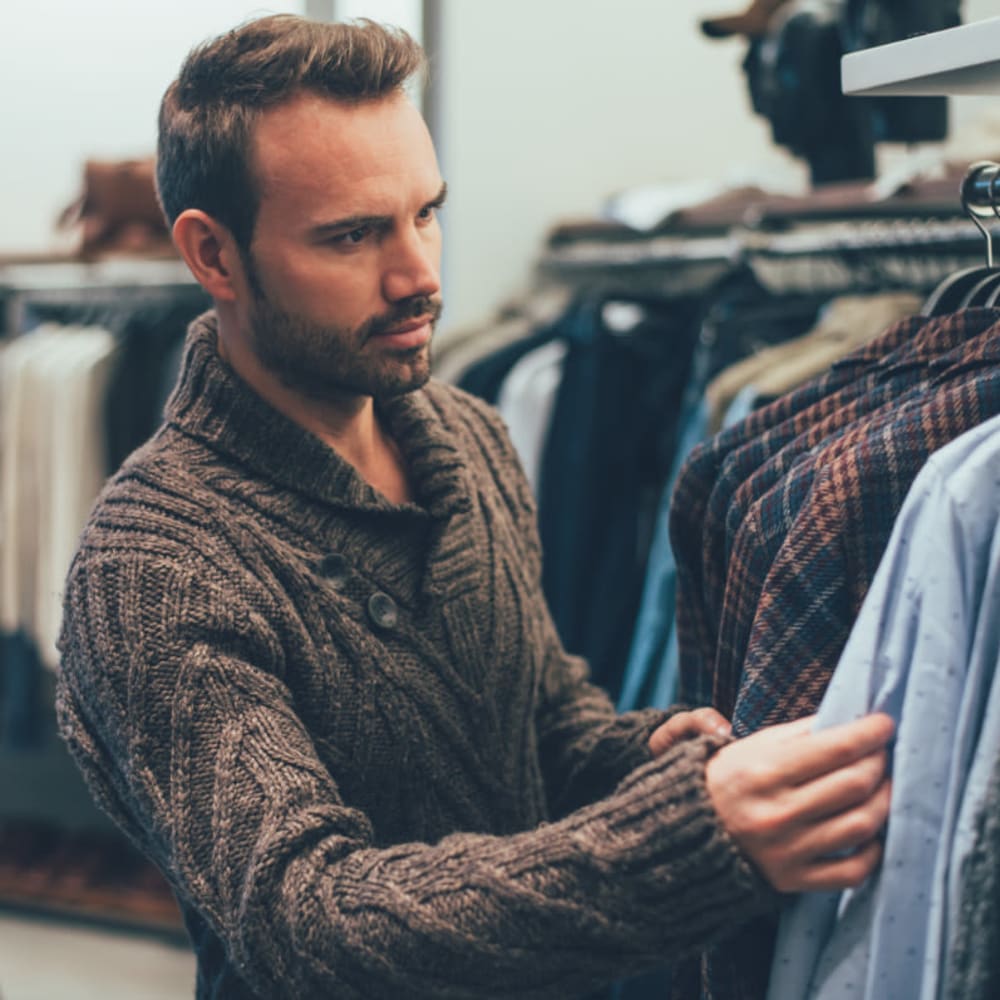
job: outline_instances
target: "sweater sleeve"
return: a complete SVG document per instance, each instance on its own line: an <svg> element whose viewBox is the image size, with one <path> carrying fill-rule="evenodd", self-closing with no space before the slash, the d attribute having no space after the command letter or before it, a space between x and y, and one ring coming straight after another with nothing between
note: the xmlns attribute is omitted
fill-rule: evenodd
<svg viewBox="0 0 1000 1000"><path fill-rule="evenodd" d="M627 972L702 948L766 905L769 894L718 822L705 788L704 764L715 745L703 737L687 741L632 772L607 798L534 830L505 837L459 833L432 844L378 846L369 818L341 798L336 777L323 766L282 680L281 647L256 607L199 567L168 561L162 555L123 551L101 561L78 559L68 583L57 706L61 731L97 799L165 871L179 896L209 924L256 995L269 997L412 998L570 997Z"/></svg>
<svg viewBox="0 0 1000 1000"><path fill-rule="evenodd" d="M609 794L628 773L652 759L647 742L653 731L680 708L668 710L647 709L618 714L605 690L589 682L589 669L585 660L565 652L546 612L547 641L539 704L536 713L539 752L551 815L558 817Z"/></svg>

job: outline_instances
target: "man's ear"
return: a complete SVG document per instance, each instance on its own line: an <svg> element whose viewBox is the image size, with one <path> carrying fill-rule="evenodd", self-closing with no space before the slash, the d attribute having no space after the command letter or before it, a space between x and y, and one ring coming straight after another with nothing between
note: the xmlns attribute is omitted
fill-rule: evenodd
<svg viewBox="0 0 1000 1000"><path fill-rule="evenodd" d="M244 283L239 253L234 239L227 228L205 212L197 209L187 209L178 216L173 225L172 234L175 245L195 278L215 301L236 301L238 287Z"/></svg>

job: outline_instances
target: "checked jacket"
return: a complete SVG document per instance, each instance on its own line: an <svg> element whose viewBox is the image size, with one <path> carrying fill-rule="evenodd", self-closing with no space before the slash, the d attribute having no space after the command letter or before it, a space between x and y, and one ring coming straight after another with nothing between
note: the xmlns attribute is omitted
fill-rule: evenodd
<svg viewBox="0 0 1000 1000"><path fill-rule="evenodd" d="M710 562L703 558L702 531L710 496L728 455L745 445L760 449L761 463L777 449L770 442L770 435L786 421L799 419L799 432L841 407L835 395L868 373L889 353L910 341L929 320L919 316L901 320L876 339L837 362L823 374L760 409L754 410L743 420L695 447L681 468L670 503L670 537L677 564L677 596L676 617L680 650L681 700L691 704L709 704L716 635L699 611L703 584L703 570Z"/></svg>
<svg viewBox="0 0 1000 1000"><path fill-rule="evenodd" d="M713 702L727 717L733 714L751 631L768 573L780 545L793 524L819 469L840 455L866 421L891 421L901 407L920 401L947 381L947 371L957 375L975 354L978 340L983 337L987 355L996 336L989 331L1000 321L1000 313L980 309L973 314L957 314L925 325L911 343L894 351L870 373L839 394L844 405L797 436L759 467L739 468L741 453L730 454L710 499L707 520L721 512L720 495L731 494L722 532L723 550L716 557L721 561L706 576L705 605L717 633L715 656L712 670ZM721 577L724 585L713 594L707 582ZM706 549L711 536L706 522Z"/></svg>

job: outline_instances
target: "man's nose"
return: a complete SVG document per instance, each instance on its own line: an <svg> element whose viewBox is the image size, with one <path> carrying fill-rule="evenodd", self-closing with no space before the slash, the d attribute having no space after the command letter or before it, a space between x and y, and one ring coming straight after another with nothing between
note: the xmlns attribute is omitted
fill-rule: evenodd
<svg viewBox="0 0 1000 1000"><path fill-rule="evenodd" d="M388 302L395 302L420 296L435 296L441 291L439 266L440 246L439 238L419 230L414 230L399 239L391 249L383 275L383 295Z"/></svg>

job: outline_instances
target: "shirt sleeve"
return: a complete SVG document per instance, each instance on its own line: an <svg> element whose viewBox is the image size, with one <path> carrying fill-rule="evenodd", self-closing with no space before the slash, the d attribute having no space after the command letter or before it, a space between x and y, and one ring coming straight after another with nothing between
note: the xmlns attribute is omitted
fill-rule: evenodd
<svg viewBox="0 0 1000 1000"><path fill-rule="evenodd" d="M167 874L176 892L218 935L241 975L259 996L414 999L570 996L626 973L703 947L770 902L770 895L718 821L705 788L704 763L717 745L705 736L683 742L632 772L605 798L549 824L512 836L455 833L437 843L378 844L369 817L342 798L336 776L324 766L284 683L281 645L255 602L235 593L205 565L168 559L162 553L130 550L99 561L79 559L68 583L58 706L60 729L97 799ZM594 697L567 680L576 704Z"/></svg>

